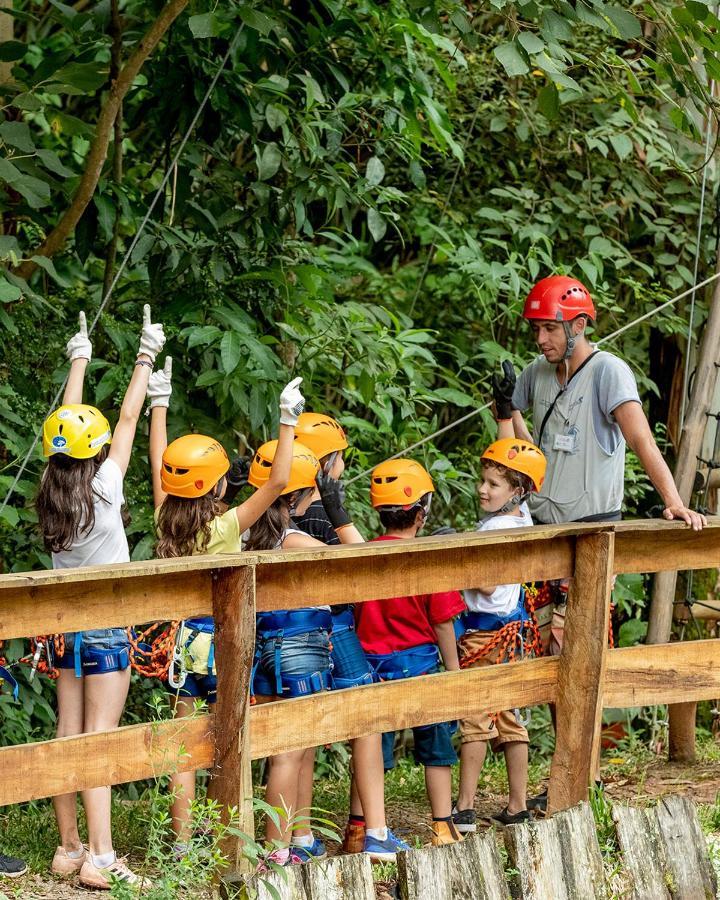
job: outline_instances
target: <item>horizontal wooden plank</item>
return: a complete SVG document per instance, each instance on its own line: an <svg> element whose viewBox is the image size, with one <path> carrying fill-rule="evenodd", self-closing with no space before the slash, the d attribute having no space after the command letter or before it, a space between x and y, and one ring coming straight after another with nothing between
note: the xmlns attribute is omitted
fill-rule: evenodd
<svg viewBox="0 0 720 900"><path fill-rule="evenodd" d="M179 572L160 576L146 575L117 579L108 577L97 580L64 581L54 584L24 586L0 595L0 639L113 627L118 627L161 620L186 618L195 615L206 615L212 613L212 571Z"/></svg>
<svg viewBox="0 0 720 900"><path fill-rule="evenodd" d="M214 749L212 735L213 721L212 716L201 715L174 720L129 726L108 731L4 748L0 748L0 770L13 776L0 778L0 806L42 798L73 791L155 777L163 773L212 767Z"/></svg>
<svg viewBox="0 0 720 900"><path fill-rule="evenodd" d="M647 524L633 521L616 525L615 555L613 569L617 573L652 573L665 570L676 570L702 569L720 566L720 519L711 516L708 526L700 532L695 532L683 523L647 519Z"/></svg>
<svg viewBox="0 0 720 900"><path fill-rule="evenodd" d="M424 676L411 680L394 681L255 706L251 710L251 743L253 759L271 755L280 747L287 751L329 743L363 735L462 718L483 711L490 712L551 702L555 700L558 665L557 657Z"/></svg>
<svg viewBox="0 0 720 900"><path fill-rule="evenodd" d="M616 707L629 707L714 699L720 696L720 639L653 645L640 645L608 651L603 697L603 706L607 708Z"/></svg>

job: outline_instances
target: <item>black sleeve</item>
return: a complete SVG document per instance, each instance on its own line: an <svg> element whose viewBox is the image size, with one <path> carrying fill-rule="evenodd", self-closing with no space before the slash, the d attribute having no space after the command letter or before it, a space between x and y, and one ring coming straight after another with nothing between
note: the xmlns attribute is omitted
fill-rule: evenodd
<svg viewBox="0 0 720 900"><path fill-rule="evenodd" d="M311 507L303 516L295 518L295 523L298 528L307 534L329 545L335 545L340 543L339 539L333 527L322 508L318 509Z"/></svg>

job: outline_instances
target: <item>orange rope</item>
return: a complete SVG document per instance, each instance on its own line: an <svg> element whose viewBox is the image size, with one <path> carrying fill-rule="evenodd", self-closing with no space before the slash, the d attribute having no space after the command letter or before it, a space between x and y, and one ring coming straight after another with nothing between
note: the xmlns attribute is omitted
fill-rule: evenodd
<svg viewBox="0 0 720 900"><path fill-rule="evenodd" d="M173 621L169 623L152 623L140 632L130 628L126 630L131 649L130 659L132 668L141 675L167 680L169 670L172 663L175 644L180 621Z"/></svg>
<svg viewBox="0 0 720 900"><path fill-rule="evenodd" d="M460 664L461 668L468 668L480 659L489 656L494 650L499 649L495 663L513 662L519 652L538 655L542 654L542 643L535 613L535 606L538 592L535 588L528 585L525 589L525 605L530 619L514 621L507 624L498 630L493 638L482 648L464 656ZM523 639L523 631L527 632L527 638Z"/></svg>

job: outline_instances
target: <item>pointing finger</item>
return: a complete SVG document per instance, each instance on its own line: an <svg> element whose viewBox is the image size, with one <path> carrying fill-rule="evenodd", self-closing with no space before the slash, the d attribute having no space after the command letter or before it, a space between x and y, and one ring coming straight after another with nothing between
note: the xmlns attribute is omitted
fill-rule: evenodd
<svg viewBox="0 0 720 900"><path fill-rule="evenodd" d="M167 378L171 378L172 374L172 357L167 355L165 362L163 371Z"/></svg>
<svg viewBox="0 0 720 900"><path fill-rule="evenodd" d="M151 310L149 304L145 304L143 308L143 325L147 326L151 324Z"/></svg>
<svg viewBox="0 0 720 900"><path fill-rule="evenodd" d="M298 377L294 379L287 385L288 390L289 389L294 389L296 388L302 383L303 379L302 377Z"/></svg>
<svg viewBox="0 0 720 900"><path fill-rule="evenodd" d="M80 334L84 337L88 337L87 322L85 312L81 311L79 314L79 328Z"/></svg>
<svg viewBox="0 0 720 900"><path fill-rule="evenodd" d="M511 361L505 360L502 364L503 371L508 378L512 378L515 374L513 365Z"/></svg>

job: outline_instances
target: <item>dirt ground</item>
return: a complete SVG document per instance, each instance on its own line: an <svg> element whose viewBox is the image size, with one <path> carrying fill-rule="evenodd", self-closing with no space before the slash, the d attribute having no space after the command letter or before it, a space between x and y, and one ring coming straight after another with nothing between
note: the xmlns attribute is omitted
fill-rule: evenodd
<svg viewBox="0 0 720 900"><path fill-rule="evenodd" d="M641 804L670 793L687 793L699 804L713 804L720 790L720 763L700 763L691 766L671 763L658 759L642 769L628 774L616 773L612 759L602 767L606 793L610 800ZM19 898L23 900L87 900L107 897L107 893L81 889L72 882L33 874L20 879L0 881L0 900ZM430 837L430 819L425 803L405 801L401 803L390 802L387 809L388 821L396 832L406 840L414 844L417 837L424 844ZM487 817L504 806L507 798L500 794L486 793L477 804L478 815ZM193 891L193 900L212 897L210 892L204 895ZM339 848L331 845L330 852L335 854ZM382 892L378 896L392 896ZM343 825L338 816L338 826ZM490 825L489 820L480 823Z"/></svg>

